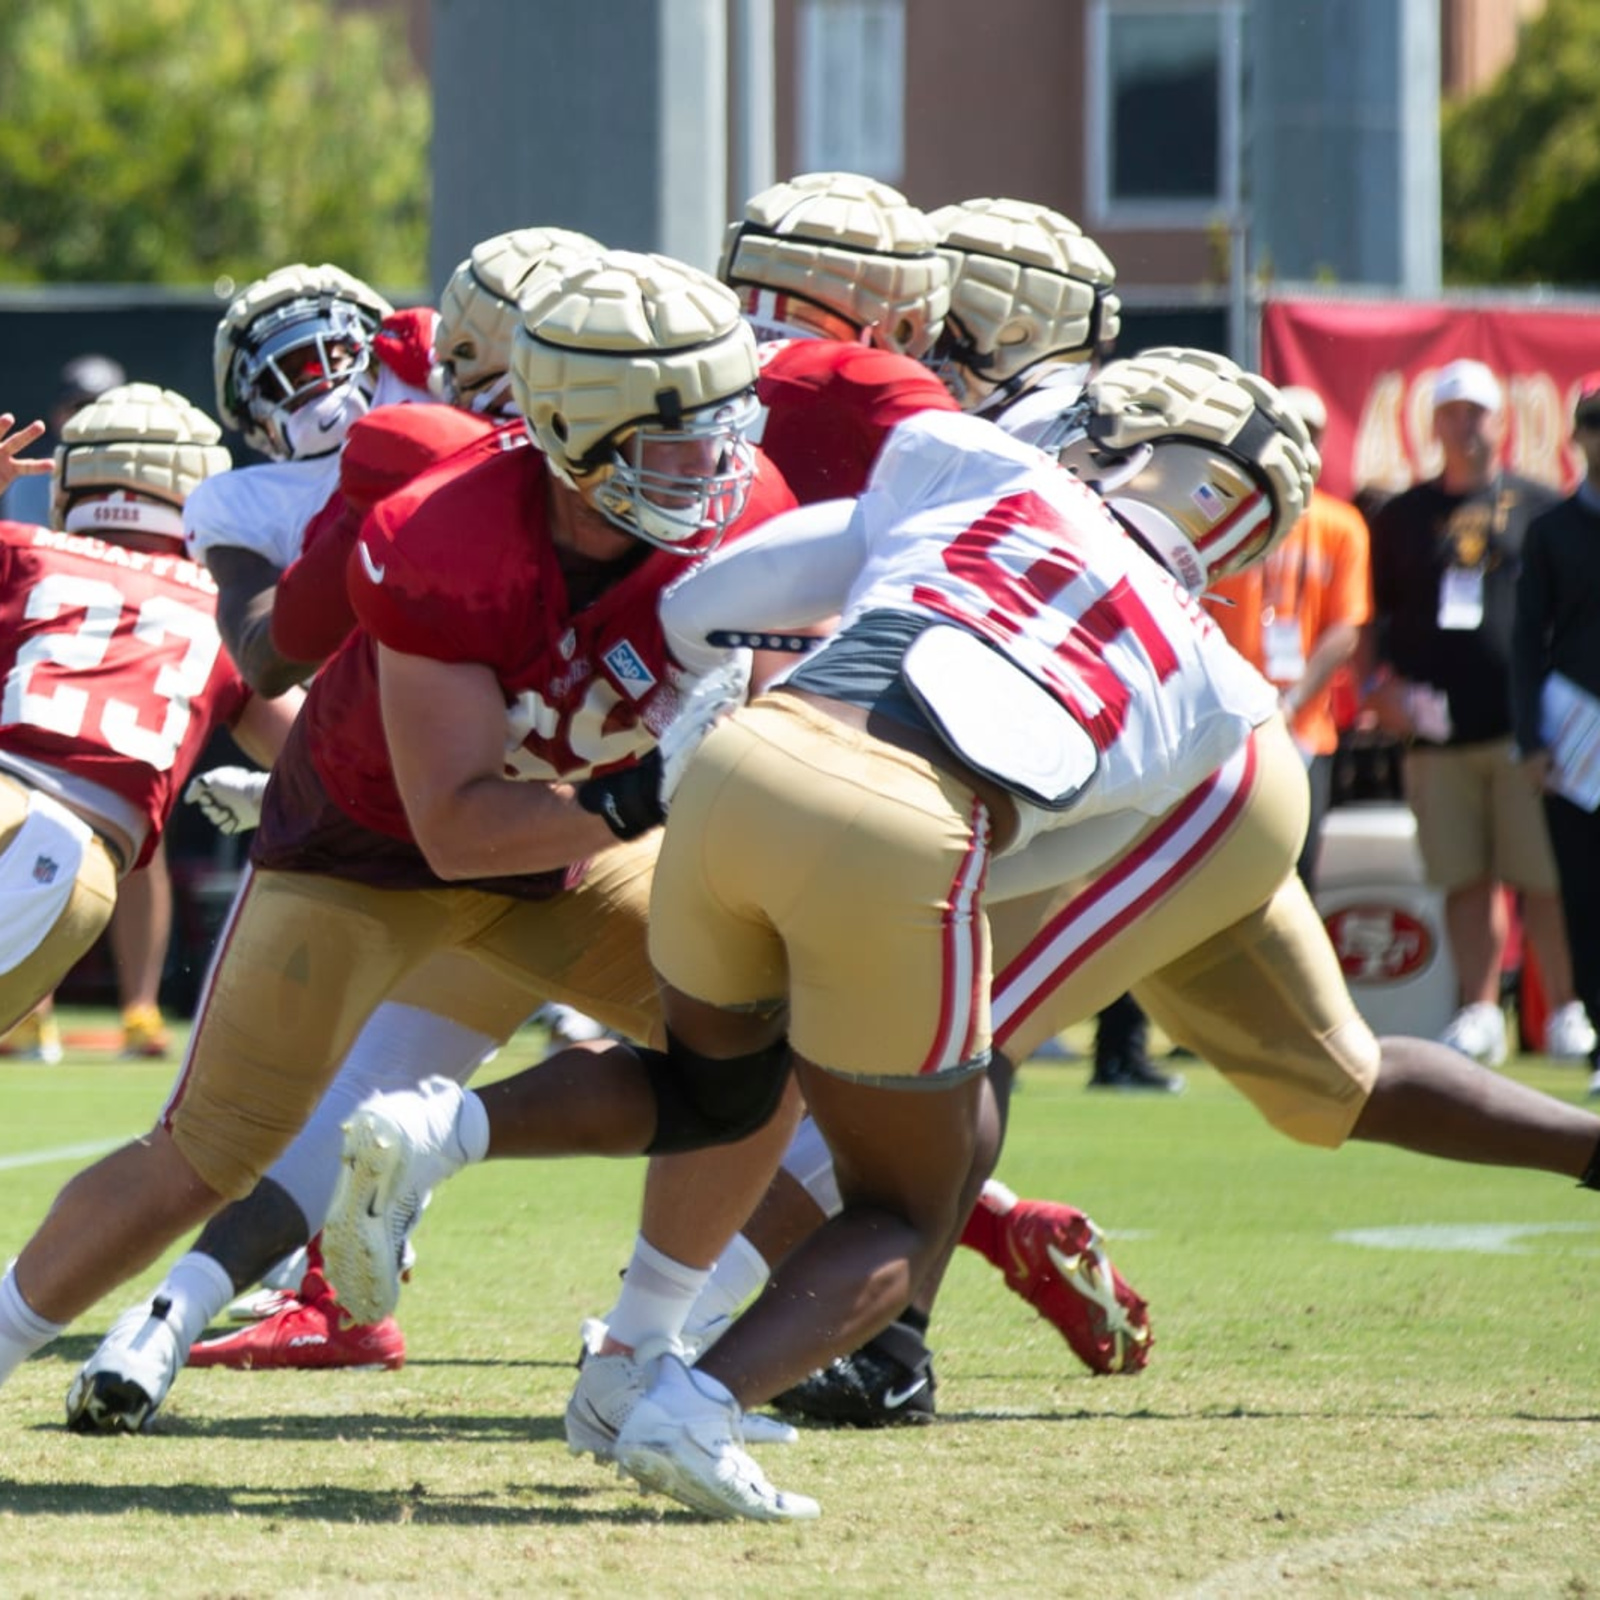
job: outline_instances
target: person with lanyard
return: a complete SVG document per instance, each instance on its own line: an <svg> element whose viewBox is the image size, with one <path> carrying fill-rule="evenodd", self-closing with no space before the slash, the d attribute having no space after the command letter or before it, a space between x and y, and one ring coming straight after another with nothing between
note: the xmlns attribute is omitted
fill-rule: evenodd
<svg viewBox="0 0 1600 1600"><path fill-rule="evenodd" d="M1497 466L1501 385L1483 362L1461 359L1441 367L1432 386L1433 428L1444 463L1439 474L1394 497L1377 515L1371 535L1377 672L1367 700L1383 730L1409 739L1404 778L1427 880L1445 894L1445 927L1460 989L1460 1007L1440 1039L1491 1067L1504 1063L1508 1047L1499 995L1511 915L1502 886L1519 892L1524 925L1549 1002L1545 1052L1559 1059L1583 1058L1595 1042L1574 992L1554 860L1538 802L1513 764L1510 662L1515 590L1525 531L1533 518L1556 502L1553 490Z"/></svg>

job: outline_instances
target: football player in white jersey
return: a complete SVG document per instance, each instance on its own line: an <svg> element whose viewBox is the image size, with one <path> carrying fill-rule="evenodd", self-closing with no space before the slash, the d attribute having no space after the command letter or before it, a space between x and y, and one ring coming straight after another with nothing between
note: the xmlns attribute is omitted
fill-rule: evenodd
<svg viewBox="0 0 1600 1600"><path fill-rule="evenodd" d="M799 512L681 586L668 620L702 639L737 610L756 628L786 629L843 600L845 623L827 647L705 739L678 787L653 893L651 939L674 1029L703 1051L732 1054L762 1035L761 1002L783 989L798 1079L835 1155L844 1205L691 1372L669 1351L619 1437L617 1460L642 1481L712 1514L779 1520L816 1514L815 1502L774 1490L738 1443L738 1401L763 1399L802 1374L809 1350L850 1348L892 1316L955 1221L954 1189L972 1154L980 1066L991 1046L1016 1054L1136 981L1162 1024L1217 1065L1282 1132L1323 1147L1363 1138L1442 1156L1550 1171L1600 1188L1600 1119L1502 1078L1424 1040L1375 1039L1355 1010L1324 932L1294 869L1305 821L1304 769L1263 684L1220 640L1193 603L1194 588L1265 553L1300 514L1315 471L1309 440L1267 387L1218 358L1156 352L1110 366L1091 384L1078 464L1129 474L1107 505L978 421L928 417L901 425L851 515L806 526ZM1188 579L1181 586L1136 548L1135 539ZM883 1006L885 961L905 1009Z"/></svg>
<svg viewBox="0 0 1600 1600"><path fill-rule="evenodd" d="M961 410L988 418L1029 443L1058 439L1097 358L1113 344L1121 323L1114 268L1100 247L1066 216L1040 204L1010 199L976 199L941 208L928 218L949 271L949 309L923 360ZM1151 1339L1147 1307L1112 1265L1096 1224L1074 1207L1019 1198L1003 1185L986 1181L998 1160L1012 1073L1000 1063L991 1072L995 1109L986 1119L971 1189L975 1201L961 1238L1003 1272L1009 1285L1057 1327L1089 1368L1098 1373L1139 1371L1148 1360ZM926 1422L936 1413L932 1355L924 1337L948 1253L901 1316L860 1351L842 1358L779 1397L779 1408L812 1420L873 1426ZM785 1169L808 1192L809 1203L787 1186L775 1188L745 1234L733 1242L690 1318L689 1329L711 1331L763 1282L771 1261L840 1202L825 1145L807 1120L785 1159ZM1058 1257L1072 1263L1065 1275L1054 1266Z"/></svg>

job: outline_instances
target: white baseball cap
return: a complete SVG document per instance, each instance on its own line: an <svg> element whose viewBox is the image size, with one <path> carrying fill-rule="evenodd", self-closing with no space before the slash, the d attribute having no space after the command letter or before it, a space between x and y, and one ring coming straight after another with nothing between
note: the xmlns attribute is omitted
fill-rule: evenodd
<svg viewBox="0 0 1600 1600"><path fill-rule="evenodd" d="M1327 411L1322 398L1311 388L1299 385L1290 385L1280 388L1280 397L1287 408L1299 417L1313 436L1322 432L1327 428Z"/></svg>
<svg viewBox="0 0 1600 1600"><path fill-rule="evenodd" d="M1463 401L1476 405L1489 412L1498 412L1502 402L1502 388L1491 370L1484 363L1471 359L1457 359L1439 369L1434 382L1432 401L1435 409L1452 402Z"/></svg>

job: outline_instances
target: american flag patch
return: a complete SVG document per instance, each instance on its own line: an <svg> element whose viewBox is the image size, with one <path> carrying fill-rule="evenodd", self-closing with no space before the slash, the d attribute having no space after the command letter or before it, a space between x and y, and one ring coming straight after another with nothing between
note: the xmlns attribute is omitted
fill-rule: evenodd
<svg viewBox="0 0 1600 1600"><path fill-rule="evenodd" d="M60 870L60 863L51 857L42 854L36 857L32 871L33 880L42 885L47 885L55 882Z"/></svg>
<svg viewBox="0 0 1600 1600"><path fill-rule="evenodd" d="M1227 513L1229 506L1229 500L1211 484L1203 482L1195 487L1192 498L1197 508L1208 521L1214 523Z"/></svg>
<svg viewBox="0 0 1600 1600"><path fill-rule="evenodd" d="M657 682L634 647L625 640L606 651L602 659L607 669L622 685L633 699L640 700L655 687Z"/></svg>

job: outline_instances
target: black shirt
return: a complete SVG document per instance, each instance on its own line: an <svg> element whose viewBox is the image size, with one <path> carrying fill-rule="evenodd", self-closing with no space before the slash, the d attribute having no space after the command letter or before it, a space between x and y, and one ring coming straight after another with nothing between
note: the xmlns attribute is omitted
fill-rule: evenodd
<svg viewBox="0 0 1600 1600"><path fill-rule="evenodd" d="M1448 493L1436 478L1395 496L1374 516L1370 556L1379 657L1407 679L1434 686L1448 696L1453 746L1502 738L1512 733L1510 667L1518 575L1525 532L1532 519L1558 502L1556 493L1536 481L1502 472L1483 489L1469 494ZM1439 626L1441 587L1452 566L1481 573L1482 616L1475 627L1446 629Z"/></svg>
<svg viewBox="0 0 1600 1600"><path fill-rule="evenodd" d="M1557 671L1593 695L1600 696L1600 498L1586 497L1582 491L1535 518L1527 529L1517 587L1512 659L1514 735L1518 749L1530 752L1544 747L1539 724L1539 692L1547 674Z"/></svg>

